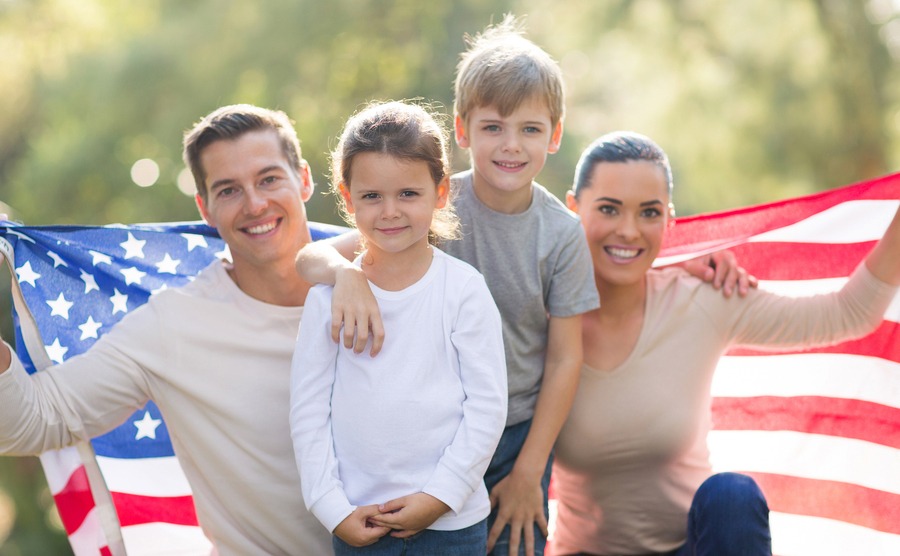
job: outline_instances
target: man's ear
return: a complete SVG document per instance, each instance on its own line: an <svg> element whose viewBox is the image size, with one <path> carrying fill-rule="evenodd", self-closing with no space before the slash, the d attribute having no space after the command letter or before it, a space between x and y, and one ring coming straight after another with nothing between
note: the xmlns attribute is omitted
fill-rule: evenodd
<svg viewBox="0 0 900 556"><path fill-rule="evenodd" d="M206 203L203 198L199 193L195 193L195 202L197 206L199 212L203 220L209 225L214 227L214 225L211 221L206 205Z"/></svg>
<svg viewBox="0 0 900 556"><path fill-rule="evenodd" d="M449 176L445 176L441 182L437 186L437 193L436 208L444 208L447 204L449 197Z"/></svg>
<svg viewBox="0 0 900 556"><path fill-rule="evenodd" d="M564 121L560 120L555 127L552 134L550 143L548 147L548 153L553 154L559 151L563 134L563 122Z"/></svg>
<svg viewBox="0 0 900 556"><path fill-rule="evenodd" d="M569 210L573 212L578 213L578 203L574 193L572 190L566 191L566 205L569 209Z"/></svg>
<svg viewBox="0 0 900 556"><path fill-rule="evenodd" d="M469 148L469 140L466 134L465 129L465 123L461 117L461 116L457 114L454 119L455 138L458 146L461 148Z"/></svg>
<svg viewBox="0 0 900 556"><path fill-rule="evenodd" d="M342 198L343 198L346 209L349 214L354 214L353 206L349 188L342 182L338 184L338 189Z"/></svg>
<svg viewBox="0 0 900 556"><path fill-rule="evenodd" d="M300 166L297 171L301 181L301 200L305 203L310 199L314 191L314 183L312 179L311 172L309 165L305 159L301 159Z"/></svg>

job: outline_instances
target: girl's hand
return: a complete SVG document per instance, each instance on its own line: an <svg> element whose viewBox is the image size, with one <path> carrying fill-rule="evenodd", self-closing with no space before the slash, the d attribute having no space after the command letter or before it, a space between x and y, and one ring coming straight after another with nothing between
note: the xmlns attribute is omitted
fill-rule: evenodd
<svg viewBox="0 0 900 556"><path fill-rule="evenodd" d="M378 506L379 514L369 518L372 524L390 528L396 530L390 534L398 538L408 538L423 530L432 524L440 517L450 510L449 506L433 496L423 493L417 493L386 502Z"/></svg>
<svg viewBox="0 0 900 556"><path fill-rule="evenodd" d="M390 528L372 524L369 520L371 517L379 514L379 509L377 505L359 506L334 529L334 534L349 545L356 547L360 547L367 546L376 542L384 535L390 532Z"/></svg>

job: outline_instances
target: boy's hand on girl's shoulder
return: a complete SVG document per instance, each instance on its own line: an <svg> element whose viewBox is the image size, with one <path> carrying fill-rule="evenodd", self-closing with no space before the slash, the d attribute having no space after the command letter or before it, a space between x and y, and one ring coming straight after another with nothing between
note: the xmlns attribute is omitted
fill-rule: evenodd
<svg viewBox="0 0 900 556"><path fill-rule="evenodd" d="M375 525L369 521L371 517L379 514L379 510L378 505L359 506L335 528L333 533L342 540L348 544L355 547L361 547L370 545L376 542L382 537L390 532L391 528Z"/></svg>
<svg viewBox="0 0 900 556"><path fill-rule="evenodd" d="M377 301L363 272L356 267L341 270L336 276L332 297L332 339L357 353L362 353L371 337L372 344L369 354L373 357L379 353L384 341L384 329Z"/></svg>
<svg viewBox="0 0 900 556"><path fill-rule="evenodd" d="M534 526L538 525L545 538L548 534L548 526L544 510L543 491L540 482L528 481L513 471L494 486L490 494L491 507L498 507L497 517L488 535L487 549L490 553L506 525L510 525L509 556L519 555L519 545L524 542L525 556L533 556L535 543Z"/></svg>
<svg viewBox="0 0 900 556"><path fill-rule="evenodd" d="M420 492L392 500L378 506L380 514L370 517L369 521L373 524L390 528L394 530L391 535L398 538L408 538L425 529L450 510L448 505L436 498L428 494Z"/></svg>

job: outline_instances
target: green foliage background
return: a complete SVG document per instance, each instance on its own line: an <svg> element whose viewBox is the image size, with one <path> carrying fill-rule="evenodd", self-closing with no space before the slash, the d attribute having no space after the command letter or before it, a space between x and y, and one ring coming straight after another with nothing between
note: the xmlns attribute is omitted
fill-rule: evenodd
<svg viewBox="0 0 900 556"><path fill-rule="evenodd" d="M452 78L465 33L475 33L508 12L527 16L529 35L561 63L568 86L566 131L561 152L551 157L539 180L561 197L568 187L580 149L600 133L628 128L653 136L668 152L674 165L678 214L690 214L765 202L847 184L895 171L900 161L900 83L896 69L900 48L900 23L895 0L840 2L821 0L726 2L711 0L463 0L440 2L361 0L259 0L0 0L0 201L10 206L14 218L29 224L139 222L198 219L192 200L175 186L181 171L180 142L184 129L217 106L243 101L285 110L294 120L321 192L327 190L327 153L346 118L368 100L422 98L452 108ZM68 553L36 459L0 458L0 555ZM139 188L130 179L131 165L145 157L156 161L161 177L153 187ZM340 223L331 198L319 193L308 206L311 220ZM455 152L455 167L466 167L466 154ZM2 335L12 337L7 316Z"/></svg>

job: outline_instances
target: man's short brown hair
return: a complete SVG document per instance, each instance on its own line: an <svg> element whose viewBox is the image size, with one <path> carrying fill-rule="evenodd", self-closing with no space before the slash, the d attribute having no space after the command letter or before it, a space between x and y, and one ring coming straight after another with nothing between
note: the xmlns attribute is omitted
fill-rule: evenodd
<svg viewBox="0 0 900 556"><path fill-rule="evenodd" d="M267 109L247 104L238 104L218 108L194 125L192 129L185 133L183 144L183 160L193 174L198 193L205 201L207 194L205 181L207 177L200 161L202 151L212 143L222 140L234 140L249 132L271 129L277 133L285 156L293 169L300 170L302 158L298 137L291 121L284 112Z"/></svg>

